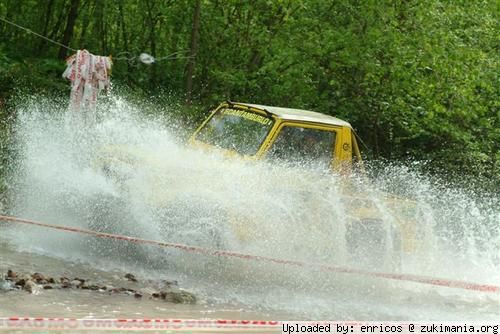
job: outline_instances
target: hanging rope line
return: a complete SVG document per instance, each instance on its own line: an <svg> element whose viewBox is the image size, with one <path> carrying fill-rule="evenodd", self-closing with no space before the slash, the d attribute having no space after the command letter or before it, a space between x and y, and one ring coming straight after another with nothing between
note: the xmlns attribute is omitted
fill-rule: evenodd
<svg viewBox="0 0 500 334"><path fill-rule="evenodd" d="M182 51L178 51L163 57L155 57L151 55L146 53L142 53L138 56L134 56L131 52L127 51L123 51L118 53L116 57L112 57L113 61L118 60L123 60L128 62L133 65L139 60L143 64L150 65L156 62L167 60L182 59L187 59L194 58L190 56L181 55L189 51L183 49ZM79 50L72 48L57 41L42 35L30 29L20 25L5 18L0 16L0 20L4 22L27 32L43 39L49 42L74 52Z"/></svg>
<svg viewBox="0 0 500 334"><path fill-rule="evenodd" d="M75 52L79 50L77 50L72 48L59 42L58 42L47 37L37 33L28 28L19 25L13 22L8 20L4 17L0 17L0 21L1 20L20 29L25 30L25 31L41 38L52 43L67 49Z"/></svg>
<svg viewBox="0 0 500 334"><path fill-rule="evenodd" d="M136 65L139 62L144 63L142 64L150 65L157 62L166 60L183 59L189 59L194 57L192 56L179 56L183 53L189 52L187 49L182 51L178 51L163 57L153 57L152 55L145 53L141 53L138 57L133 55L128 51L123 51L112 57L113 61L117 60L121 60L126 61L132 65Z"/></svg>

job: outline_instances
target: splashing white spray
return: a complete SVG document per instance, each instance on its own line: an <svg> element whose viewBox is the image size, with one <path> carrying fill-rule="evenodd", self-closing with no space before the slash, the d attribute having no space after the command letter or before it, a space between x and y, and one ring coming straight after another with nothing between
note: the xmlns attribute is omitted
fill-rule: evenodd
<svg viewBox="0 0 500 334"><path fill-rule="evenodd" d="M180 144L171 134L164 119L147 118L132 105L119 98L110 102L96 124L84 128L56 105L31 99L19 107L15 131L17 154L10 194L13 214L48 222L113 232L149 239L213 248L219 248L260 255L349 266L353 265L346 242L345 216L349 213L343 204L339 189L343 181L334 175L299 172L268 164L227 159L214 153L199 152ZM198 285L212 299L216 293L223 301L234 300L259 307L274 307L293 310L307 318L336 315L340 318L407 318L416 316L408 311L396 311L393 305L377 311L371 310L365 303L378 303L396 290L400 297L394 304L407 302L409 288L393 283L300 270L237 260L210 259L174 251L126 245L120 242L105 242L74 235L62 235L56 232L15 228L10 231L11 238L21 247L63 257L94 262L96 257L107 263L140 267L168 269ZM499 282L500 212L492 205L478 205L475 199L464 192L436 188L425 178L404 167L389 165L369 186L365 180L350 180L360 183L390 222L392 214L377 197L381 190L404 190L404 195L417 200L421 215L418 224L419 238L425 241L415 255L403 254L402 269L407 272L494 283ZM420 288L419 295L428 298L430 289ZM364 302L354 303L352 299L372 296ZM291 302L287 296L293 288L295 299ZM264 301L268 293L275 301ZM331 298L324 298L326 291Z"/></svg>

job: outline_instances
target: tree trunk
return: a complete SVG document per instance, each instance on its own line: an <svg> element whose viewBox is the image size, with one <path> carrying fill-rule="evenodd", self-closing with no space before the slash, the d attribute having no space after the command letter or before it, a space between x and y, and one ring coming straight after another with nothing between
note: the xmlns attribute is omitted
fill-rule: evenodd
<svg viewBox="0 0 500 334"><path fill-rule="evenodd" d="M11 27L6 23L2 21L2 38L5 38L5 40L8 40L14 37L18 30L19 29L10 29ZM16 21L15 20L14 15L16 11L16 9L19 4L15 1L9 1L7 5L7 12L5 16L7 19Z"/></svg>
<svg viewBox="0 0 500 334"><path fill-rule="evenodd" d="M154 17L153 12L154 3L151 3L150 0L146 0L147 10L147 14L149 25L149 36L150 48L151 54L155 57L157 56L156 51L156 42L155 38L156 38L155 28L156 22ZM154 62L150 67L150 83L152 88L156 88L157 78L157 67Z"/></svg>
<svg viewBox="0 0 500 334"><path fill-rule="evenodd" d="M43 28L42 33L43 36L47 36L48 32L48 28L50 23L50 21L52 14L54 2L54 0L48 0L47 5L45 13L44 24ZM38 50L38 51L40 55L43 49L46 44L46 41L42 39L39 43Z"/></svg>
<svg viewBox="0 0 500 334"><path fill-rule="evenodd" d="M191 33L189 58L187 66L186 81L186 102L189 106L192 102L193 79L195 64L195 58L198 51L198 39L200 24L200 14L201 0L196 0Z"/></svg>
<svg viewBox="0 0 500 334"><path fill-rule="evenodd" d="M101 4L100 21L100 34L102 38L101 39L101 46L102 54L108 54L108 40L107 31L106 10L106 4L105 0L100 0Z"/></svg>
<svg viewBox="0 0 500 334"><path fill-rule="evenodd" d="M70 42L72 37L73 33L74 26L78 15L78 9L80 0L71 0L71 5L67 20L67 22L62 42L63 45L69 45ZM65 59L67 54L67 50L66 48L61 46L59 52L59 58L61 59Z"/></svg>
<svg viewBox="0 0 500 334"><path fill-rule="evenodd" d="M120 19L120 23L122 36L123 43L122 41L122 48L124 51L128 51L129 49L128 36L126 27L126 23L124 15L123 4L121 0L118 0L118 6ZM127 61L127 76L128 80L131 80L131 74L132 70L131 65L129 61Z"/></svg>
<svg viewBox="0 0 500 334"><path fill-rule="evenodd" d="M66 12L70 9L65 7L67 7L63 2L58 10L57 6L58 8L57 4L54 13L58 13L56 22L51 31L48 37L51 39L56 39L59 34L59 31L66 15Z"/></svg>
<svg viewBox="0 0 500 334"><path fill-rule="evenodd" d="M98 42L100 45L99 51L102 55L107 53L107 42L105 26L105 22L106 0L97 0L96 3L95 12L94 16L95 16L93 33L96 33L98 37ZM97 48L96 51L97 53Z"/></svg>
<svg viewBox="0 0 500 334"><path fill-rule="evenodd" d="M84 14L83 13L83 10L87 11L86 12L83 16L82 28L80 34L78 41L79 48L83 48L87 49L88 47L86 41L86 36L88 29L90 26L90 18L92 17L95 10L95 4L96 3L91 0L89 0L86 4L82 5L82 7L80 11L80 15ZM88 4L88 8L85 9L85 8Z"/></svg>

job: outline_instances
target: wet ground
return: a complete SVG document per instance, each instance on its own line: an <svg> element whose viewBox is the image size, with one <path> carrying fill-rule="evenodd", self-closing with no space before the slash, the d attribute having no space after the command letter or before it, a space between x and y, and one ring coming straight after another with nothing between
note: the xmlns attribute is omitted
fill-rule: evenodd
<svg viewBox="0 0 500 334"><path fill-rule="evenodd" d="M194 305L177 304L151 298L148 294L159 290L164 285L165 281L157 279L151 280L137 275L138 282L132 282L125 278L126 272L100 270L83 263L75 263L32 253L15 251L4 241L0 241L0 274L5 275L8 269L21 273L33 273L37 272L56 277L84 278L103 285L131 288L145 292L142 298L136 298L132 295L112 293L108 291L97 291L77 289L62 289L40 290L34 294L22 290L0 291L0 317L8 317L23 316L34 317L111 318L182 318L197 319L202 318L225 319L272 319L273 315L263 312L245 310L244 306L217 304L201 299ZM177 284L182 285L182 281Z"/></svg>
<svg viewBox="0 0 500 334"><path fill-rule="evenodd" d="M27 274L38 272L53 277L83 278L98 285L132 288L142 293L144 297L136 298L131 294L75 289L64 289L40 290L34 294L20 290L0 292L0 317L27 316L90 318L187 318L281 320L288 319L389 320L497 320L500 316L500 295L453 289L431 287L413 283L403 283L352 276L334 276L330 274L317 272L309 275L292 268L287 272L281 272L281 279L276 277L277 272L269 276L261 275L247 276L255 269L267 269L269 275L272 268L266 267L240 268L240 274L226 280L214 281L214 273L207 275L205 280L196 275L190 278L185 275L170 274L160 269L154 274L149 270L133 273L139 282L132 282L126 278L127 270L113 269L105 270L100 263L98 267L84 262L77 262L20 250L2 239L0 243L0 273L5 275L8 269ZM151 298L151 294L165 287L166 282L175 280L179 288L196 294L197 304L191 305L170 303L157 298ZM297 279L290 279L291 274Z"/></svg>

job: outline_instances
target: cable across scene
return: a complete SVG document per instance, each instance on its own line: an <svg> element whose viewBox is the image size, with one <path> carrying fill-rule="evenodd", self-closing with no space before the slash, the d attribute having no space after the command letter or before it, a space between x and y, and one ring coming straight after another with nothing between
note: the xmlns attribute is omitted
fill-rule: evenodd
<svg viewBox="0 0 500 334"><path fill-rule="evenodd" d="M6 19L5 17L0 17L0 21L1 20L18 28L26 31L27 32L37 36L50 42L74 52L78 51L79 50L70 47L54 40L40 34L39 34L32 30L28 28L22 26L16 23Z"/></svg>
<svg viewBox="0 0 500 334"><path fill-rule="evenodd" d="M123 51L118 53L117 57L113 57L113 60L125 60L132 63L137 59L144 64L149 65L156 62L165 60L182 59L189 59L194 57L192 56L178 56L189 51L183 49L182 51L178 51L162 57L155 57L146 53L141 53L138 57L134 56L124 56L132 53L128 51ZM7 18L0 16L0 20L6 23L23 30L27 32L43 39L49 42L64 48L71 51L76 52L80 50L76 49L45 36L38 33L32 30L7 19Z"/></svg>

